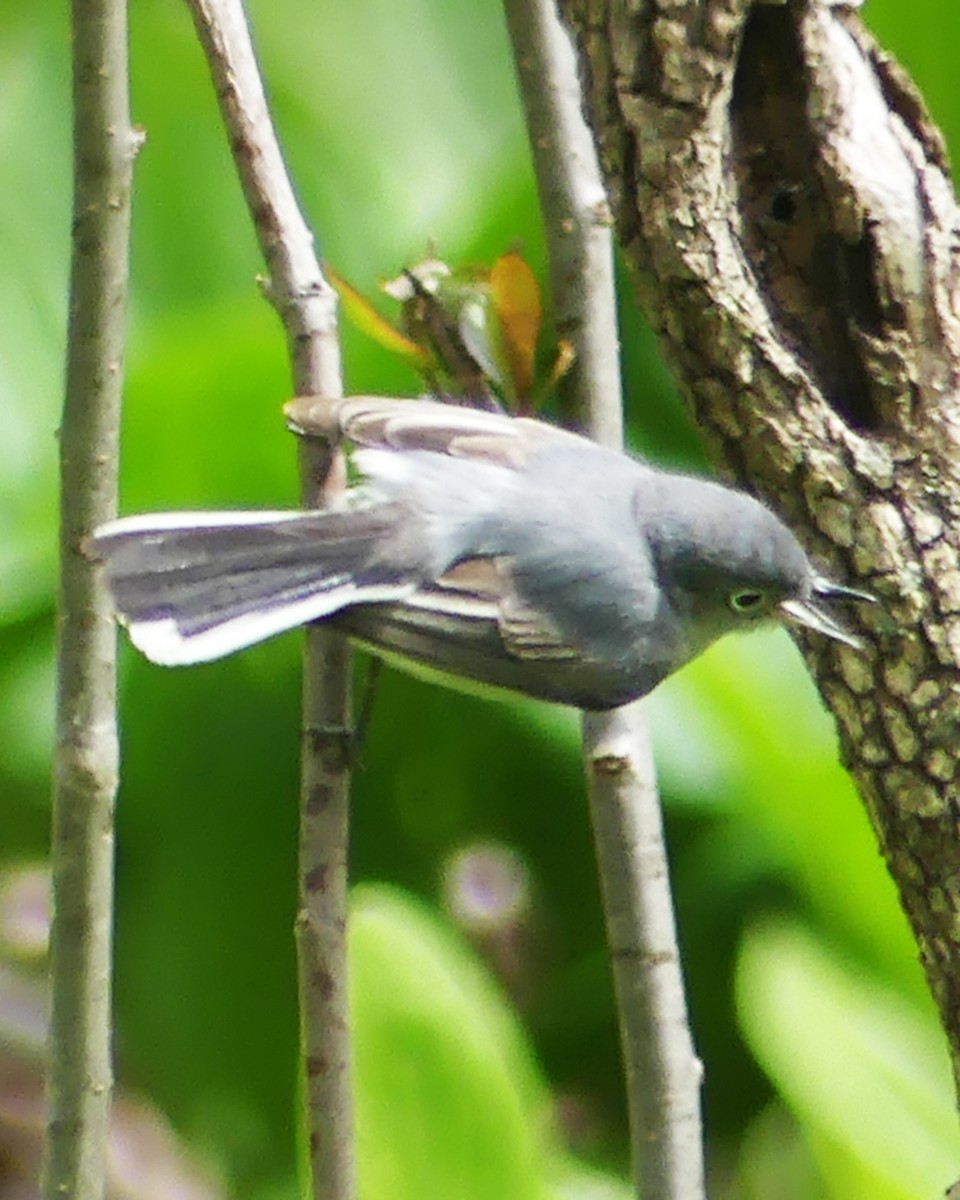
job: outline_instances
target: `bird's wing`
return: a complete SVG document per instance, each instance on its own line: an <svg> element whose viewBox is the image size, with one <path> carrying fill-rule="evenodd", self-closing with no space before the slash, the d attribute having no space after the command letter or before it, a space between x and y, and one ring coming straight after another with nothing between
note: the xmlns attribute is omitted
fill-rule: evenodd
<svg viewBox="0 0 960 1200"><path fill-rule="evenodd" d="M353 396L334 401L308 395L289 402L284 409L289 426L299 434L337 441L344 439L359 446L392 450L421 450L462 458L477 459L517 469L525 465L531 454L544 448L583 445L585 440L578 435L538 421L424 399L407 399L372 396Z"/></svg>
<svg viewBox="0 0 960 1200"><path fill-rule="evenodd" d="M546 617L523 605L512 589L509 574L493 559L472 559L459 564L433 584L422 586L402 600L359 604L342 610L333 620L337 626L381 656L428 677L442 676L447 684L470 690L469 684L517 691L547 700L600 710L620 704L655 685L656 678L625 677L618 663L598 662L564 641Z"/></svg>
<svg viewBox="0 0 960 1200"><path fill-rule="evenodd" d="M421 589L420 594L424 603L436 603L442 596L448 607L453 607L458 599L466 603L477 616L481 616L482 606L486 606L486 619L495 623L505 652L514 658L533 660L584 659L586 655L566 642L560 632L547 614L525 603L516 591L507 560L500 558L479 558L459 562L426 591Z"/></svg>

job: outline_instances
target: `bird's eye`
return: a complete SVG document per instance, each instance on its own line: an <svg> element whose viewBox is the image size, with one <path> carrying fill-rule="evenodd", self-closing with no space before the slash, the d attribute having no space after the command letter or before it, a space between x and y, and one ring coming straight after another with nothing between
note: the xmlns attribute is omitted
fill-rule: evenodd
<svg viewBox="0 0 960 1200"><path fill-rule="evenodd" d="M729 603L734 612L741 615L749 616L762 610L765 604L766 596L763 591L756 589L741 589L730 594Z"/></svg>

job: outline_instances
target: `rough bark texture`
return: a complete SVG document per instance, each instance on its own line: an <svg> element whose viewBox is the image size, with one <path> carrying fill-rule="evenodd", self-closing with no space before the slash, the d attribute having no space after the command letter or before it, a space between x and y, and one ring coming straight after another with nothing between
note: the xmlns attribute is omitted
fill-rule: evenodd
<svg viewBox="0 0 960 1200"><path fill-rule="evenodd" d="M562 0L578 43L586 93L620 237L644 308L710 447L731 473L772 501L832 577L873 590L882 604L860 610L863 653L814 636L800 638L808 664L837 722L844 761L853 774L912 925L960 1074L960 851L956 749L960 727L960 567L956 540L960 521L960 411L956 395L960 340L957 300L960 226L942 142L910 81L877 46L850 8L805 0L751 7L737 0Z"/></svg>

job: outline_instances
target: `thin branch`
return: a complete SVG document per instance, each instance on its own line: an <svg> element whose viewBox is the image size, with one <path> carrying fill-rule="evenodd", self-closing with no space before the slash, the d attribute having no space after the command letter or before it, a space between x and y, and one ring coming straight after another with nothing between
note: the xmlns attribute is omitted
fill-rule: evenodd
<svg viewBox="0 0 960 1200"><path fill-rule="evenodd" d="M705 1195L699 1093L702 1072L689 1031L653 760L643 705L638 702L608 714L584 713L584 749L592 818L619 1012L629 1110L635 1190L647 1200L694 1200ZM593 142L581 111L581 95L574 51L551 0L504 0L532 148L547 239L558 333L571 341L577 354L576 370L565 382L578 411L586 413L593 436L607 445L622 445L622 416L610 217Z"/></svg>
<svg viewBox="0 0 960 1200"><path fill-rule="evenodd" d="M301 1026L312 1192L316 1200L351 1200L355 1193L351 1067L347 1001L346 921L349 764L350 657L345 637L316 625L307 629L304 663L298 915L296 920ZM240 0L188 0L213 78L240 180L270 277L264 288L285 326L294 392L336 398L342 394L335 294L323 275L314 253L312 236L299 210L271 122ZM342 457L335 447L304 438L300 447L303 502L315 505L344 484Z"/></svg>
<svg viewBox="0 0 960 1200"><path fill-rule="evenodd" d="M43 1189L47 1199L96 1200L102 1196L111 1092L110 1034L113 861L113 815L118 769L116 714L116 641L112 606L81 546L94 527L116 515L118 439L127 282L132 165L139 139L130 128L127 76L126 14L123 0L74 0L72 7L74 138L74 190L66 388L60 436L60 575L57 632L57 727L53 790L52 859L54 909L51 936L52 1003L48 1081L48 1134Z"/></svg>
<svg viewBox="0 0 960 1200"><path fill-rule="evenodd" d="M597 441L617 449L623 445L623 426L613 266L612 221L591 135L581 112L581 94L573 48L551 0L506 0L504 5L531 146L547 245L551 298L558 337L570 339L577 357L561 385Z"/></svg>
<svg viewBox="0 0 960 1200"><path fill-rule="evenodd" d="M629 1105L633 1172L636 1194L647 1200L701 1200L705 1195L700 1098L702 1071L690 1035L659 804L642 701L606 714L585 713L584 736L593 823L602 882L607 931L618 1000Z"/></svg>
<svg viewBox="0 0 960 1200"><path fill-rule="evenodd" d="M314 252L313 236L298 207L272 124L243 8L239 0L188 0L210 69L239 178L269 275L265 288L280 317L288 338L293 385L298 393L338 397L341 393L340 349L337 334L335 294L323 275Z"/></svg>

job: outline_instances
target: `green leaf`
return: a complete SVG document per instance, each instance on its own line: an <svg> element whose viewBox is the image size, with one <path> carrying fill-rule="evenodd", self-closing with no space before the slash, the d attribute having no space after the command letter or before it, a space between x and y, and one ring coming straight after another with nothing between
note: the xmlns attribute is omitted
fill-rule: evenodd
<svg viewBox="0 0 960 1200"><path fill-rule="evenodd" d="M407 337L376 310L368 300L329 264L324 263L325 274L337 293L345 313L357 328L385 349L397 355L414 367L421 370L430 364L430 357L427 351Z"/></svg>
<svg viewBox="0 0 960 1200"><path fill-rule="evenodd" d="M945 1044L935 1021L864 975L854 964L841 962L799 928L785 923L757 926L745 937L738 967L738 999L741 1022L753 1051L810 1136L822 1171L837 1197L870 1196L872 1200L906 1200L941 1195L958 1173L960 1143Z"/></svg>
<svg viewBox="0 0 960 1200"><path fill-rule="evenodd" d="M550 1151L548 1096L511 1010L469 950L410 897L387 887L369 886L355 890L351 916L350 961L354 1037L360 1196L366 1200L423 1200L427 1197L462 1200L544 1200Z"/></svg>

